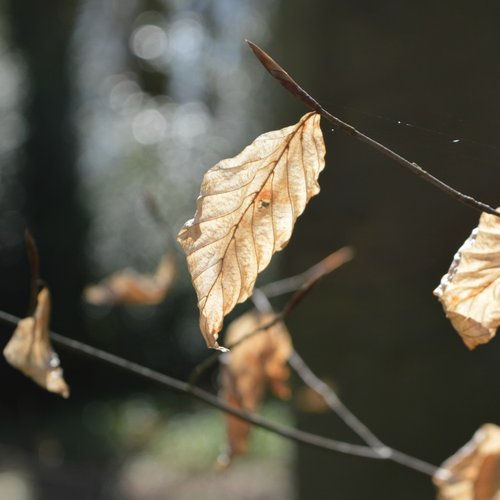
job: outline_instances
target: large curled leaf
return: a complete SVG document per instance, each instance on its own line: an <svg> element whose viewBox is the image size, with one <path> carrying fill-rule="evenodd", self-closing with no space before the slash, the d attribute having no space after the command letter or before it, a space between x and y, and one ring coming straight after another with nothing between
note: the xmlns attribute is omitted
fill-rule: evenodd
<svg viewBox="0 0 500 500"><path fill-rule="evenodd" d="M179 233L178 239L187 256L187 261L197 295L200 312L200 328L208 346L218 348L217 339L223 323L224 316L230 312L236 304L245 300L251 295L257 276L269 263L273 253L283 249L289 241L296 219L304 210L309 199L319 192L318 175L324 167L325 148L320 127L320 114L308 113L295 125L263 134L234 158L223 160L210 169L204 176L194 218L187 222Z"/></svg>
<svg viewBox="0 0 500 500"><path fill-rule="evenodd" d="M435 475L433 480L438 489L438 500L500 500L500 428L493 424L484 424L474 435L472 439L452 456L444 462Z"/></svg>
<svg viewBox="0 0 500 500"><path fill-rule="evenodd" d="M283 323L279 322L267 329L251 334L274 318L273 314L262 315L252 312L239 317L229 325L226 338L228 346L235 345L230 352L223 355L221 370L221 395L224 400L234 407L252 412L257 410L263 397L265 390L269 387L275 395L282 399L290 398L290 389L288 385L289 371L287 363L292 351L292 344L288 331ZM247 449L251 424L229 415L225 415L228 440L227 448L221 455L218 462L220 466L227 467L234 456L244 454ZM251 333L247 339L243 338Z"/></svg>
<svg viewBox="0 0 500 500"><path fill-rule="evenodd" d="M447 316L469 349L474 349L477 345L486 343L494 336L500 323L500 218L483 212L478 226L458 251L447 274L443 277L439 286L434 290L434 294L439 297Z"/></svg>
<svg viewBox="0 0 500 500"><path fill-rule="evenodd" d="M48 288L43 288L39 293L35 312L33 316L20 320L14 333L3 352L4 356L9 363L48 391L59 394L66 398L69 396L69 389L64 379L58 356L53 350L50 343L49 334L50 302L50 296Z"/></svg>

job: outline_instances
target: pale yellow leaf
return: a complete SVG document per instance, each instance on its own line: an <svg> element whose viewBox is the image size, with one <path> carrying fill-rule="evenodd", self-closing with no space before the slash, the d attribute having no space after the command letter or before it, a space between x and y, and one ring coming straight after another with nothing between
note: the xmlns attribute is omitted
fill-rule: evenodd
<svg viewBox="0 0 500 500"><path fill-rule="evenodd" d="M242 315L229 325L226 339L229 346L235 345L230 352L223 355L221 370L221 396L229 404L237 408L252 412L257 410L267 387L279 398L284 399L290 398L290 389L288 385L289 371L287 362L292 352L292 343L288 332L283 322L278 322L269 328L245 337L273 320L274 314L267 314L263 315L252 312ZM225 415L228 443L227 449L220 456L218 462L219 466L227 467L234 456L244 454L247 449L251 424L229 415Z"/></svg>
<svg viewBox="0 0 500 500"><path fill-rule="evenodd" d="M49 334L50 302L50 296L48 288L43 288L39 293L35 312L33 316L20 320L14 333L3 352L5 358L12 366L18 369L48 391L59 394L66 398L69 396L69 389L64 379L58 356L52 348L50 343Z"/></svg>
<svg viewBox="0 0 500 500"><path fill-rule="evenodd" d="M97 284L86 287L84 291L84 297L87 302L97 305L122 304L134 305L152 305L157 304L163 300L175 281L177 266L177 257L173 254L166 254L162 258L155 273L151 275L140 274L132 269L126 269L113 274Z"/></svg>
<svg viewBox="0 0 500 500"><path fill-rule="evenodd" d="M433 292L440 300L447 316L469 349L474 349L477 345L486 343L494 336L500 323L500 218L483 212L478 226L458 251L447 274L443 277L439 286Z"/></svg>
<svg viewBox="0 0 500 500"><path fill-rule="evenodd" d="M434 483L438 488L438 500L500 500L500 428L493 424L484 424L474 435L472 439L452 456L444 462L433 478Z"/></svg>
<svg viewBox="0 0 500 500"><path fill-rule="evenodd" d="M187 222L179 233L178 239L187 256L187 261L197 295L200 314L200 328L208 346L218 348L217 339L225 315L251 295L257 276L269 263L273 253L283 249L289 241L296 219L304 210L308 200L319 192L318 177L324 166L325 147L320 126L320 114L308 113L295 125L263 134L234 158L223 160L210 169L204 176L194 218Z"/></svg>

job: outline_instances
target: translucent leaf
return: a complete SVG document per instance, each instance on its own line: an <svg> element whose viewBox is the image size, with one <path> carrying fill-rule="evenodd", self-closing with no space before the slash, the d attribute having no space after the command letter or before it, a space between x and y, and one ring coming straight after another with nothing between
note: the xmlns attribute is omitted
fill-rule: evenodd
<svg viewBox="0 0 500 500"><path fill-rule="evenodd" d="M251 295L257 276L269 263L274 252L282 250L290 239L296 219L304 210L309 199L319 192L318 177L324 166L325 147L320 127L320 116L315 113L308 113L295 125L263 134L234 158L223 160L210 169L204 176L194 218L188 221L178 234L178 239L187 256L187 261L197 295L200 314L200 328L208 346L218 348L217 339L225 315Z"/></svg>
<svg viewBox="0 0 500 500"><path fill-rule="evenodd" d="M66 398L69 396L69 389L64 379L58 356L51 347L49 336L50 300L50 294L48 288L43 288L39 293L35 312L33 316L20 320L14 333L3 352L4 356L9 363L48 391L59 394Z"/></svg>
<svg viewBox="0 0 500 500"><path fill-rule="evenodd" d="M132 269L126 269L113 274L98 284L86 287L84 291L84 297L87 302L97 305L124 304L151 305L158 304L163 300L175 281L177 266L177 260L175 255L171 254L166 254L161 260L155 273L151 275L144 275L137 272Z"/></svg>
<svg viewBox="0 0 500 500"><path fill-rule="evenodd" d="M439 286L434 290L434 294L439 297L447 316L468 347L473 350L477 345L486 343L495 335L497 328L500 324L500 218L483 212L478 226L458 251L447 274L443 277Z"/></svg>

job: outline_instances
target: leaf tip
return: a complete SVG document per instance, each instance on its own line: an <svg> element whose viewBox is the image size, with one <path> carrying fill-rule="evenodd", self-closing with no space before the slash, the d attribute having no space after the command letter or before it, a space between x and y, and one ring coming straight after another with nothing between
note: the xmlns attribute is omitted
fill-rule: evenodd
<svg viewBox="0 0 500 500"><path fill-rule="evenodd" d="M254 54L267 71L294 95L300 94L298 85L290 76L285 69L280 66L274 59L256 44L248 40L245 40Z"/></svg>
<svg viewBox="0 0 500 500"><path fill-rule="evenodd" d="M276 73L282 73L287 75L286 71L273 59L262 49L257 45L249 40L245 40L254 54L259 60L264 67L274 76L276 76Z"/></svg>
<svg viewBox="0 0 500 500"><path fill-rule="evenodd" d="M48 376L51 377L52 375L52 380L48 379L46 389L50 392L61 395L64 399L68 399L70 395L70 390L68 386L63 378L62 370L60 368L58 372L53 372Z"/></svg>

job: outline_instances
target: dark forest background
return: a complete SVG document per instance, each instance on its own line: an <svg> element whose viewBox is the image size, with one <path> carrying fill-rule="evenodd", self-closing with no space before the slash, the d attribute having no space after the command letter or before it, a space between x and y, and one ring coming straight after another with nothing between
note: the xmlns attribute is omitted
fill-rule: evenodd
<svg viewBox="0 0 500 500"><path fill-rule="evenodd" d="M173 293L159 307L96 309L81 302L83 286L125 265L151 271L168 242L146 214L142 200L144 190L152 191L175 230L192 214L202 173L221 158L234 155L259 133L293 123L305 110L264 73L242 41L248 37L264 47L327 109L463 192L497 207L499 170L500 6L499 2L432 1L220 1L129 0L125 2L9 0L1 4L0 111L0 309L23 317L29 298L29 272L23 244L23 229L30 227L39 246L43 277L53 291L53 329L183 379L207 353L198 331L194 296L185 269ZM323 282L287 322L297 349L319 375L332 382L345 403L387 444L437 465L464 444L483 422L500 422L497 377L500 355L498 340L469 353L448 322L432 293L459 247L476 224L479 216L364 146L323 123L328 163L320 178L322 190L299 220L291 242L261 282L299 273L341 245L353 245L357 258ZM19 499L189 498L188 481L208 483L205 498L340 498L421 499L435 496L430 478L397 465L279 444L281 440L256 442L254 454L221 479L212 480L210 464L218 449L208 448L206 463L184 467L183 483L158 480L199 452L197 427L220 425L216 414L190 426L188 418L206 410L177 395L168 394L106 366L59 351L72 394L67 402L44 392L4 363L0 363L0 487L15 487ZM167 489L135 496L129 457L143 456L156 441L173 447L171 440L158 440L162 423L185 439L174 449L185 457L133 470L144 481ZM290 410L270 404L270 413L303 429L344 440L356 440L332 414L308 414L291 405ZM255 491L245 485L257 477L270 486ZM13 328L0 325L2 348ZM202 383L211 388L217 376L213 372Z"/></svg>

